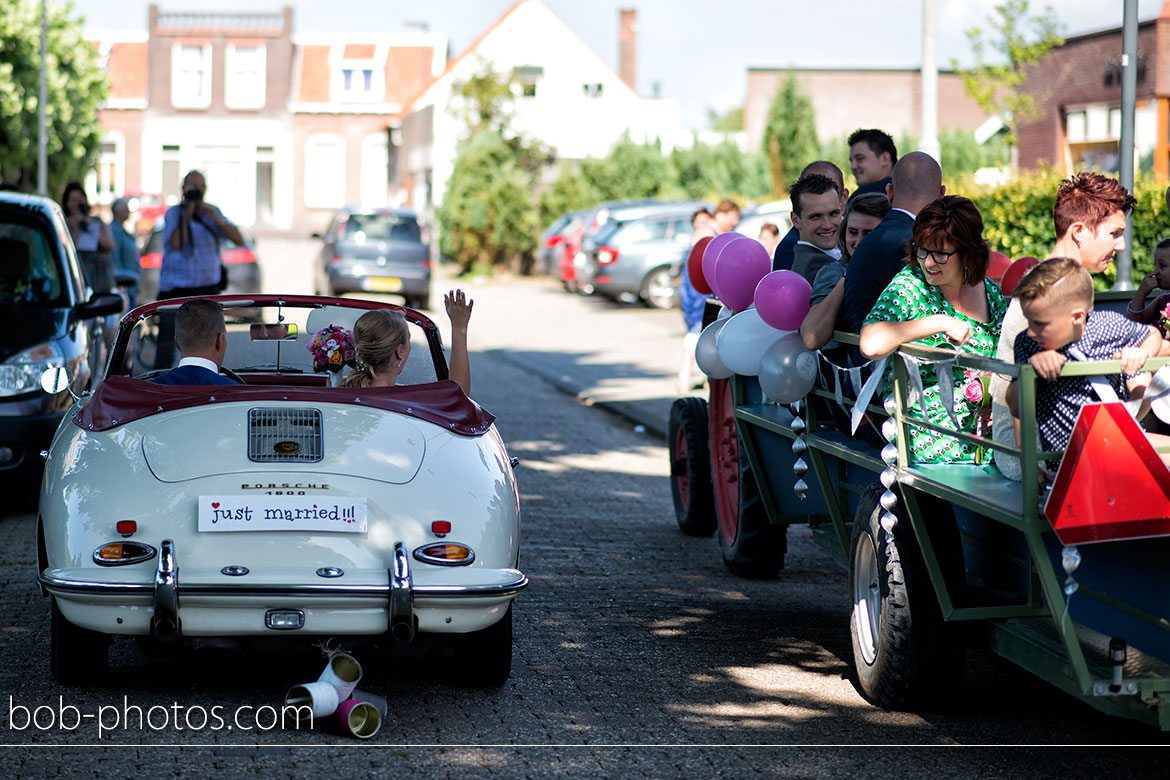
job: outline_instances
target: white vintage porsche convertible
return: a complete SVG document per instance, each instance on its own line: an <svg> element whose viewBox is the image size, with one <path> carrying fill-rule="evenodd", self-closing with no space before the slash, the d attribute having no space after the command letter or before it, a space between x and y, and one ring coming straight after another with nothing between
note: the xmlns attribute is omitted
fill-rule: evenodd
<svg viewBox="0 0 1170 780"><path fill-rule="evenodd" d="M78 399L52 440L41 490L37 534L40 588L52 598L51 671L62 682L90 681L107 671L110 635L136 635L164 645L207 637L381 637L408 644L430 635L449 634L455 668L469 684L500 684L511 673L512 599L528 582L519 569L519 502L512 462L488 412L469 400L448 376L439 331L428 317L405 308L414 347L396 388L336 388L328 373L315 373L308 343L327 324L349 328L367 309L400 307L355 299L259 295L244 299L218 295L227 315L229 339L224 371L241 385L186 386L153 384L156 319L176 311L182 299L142 305L123 317L104 380L94 394ZM259 324L236 323L233 312L245 312ZM46 387L64 379L48 371Z"/></svg>

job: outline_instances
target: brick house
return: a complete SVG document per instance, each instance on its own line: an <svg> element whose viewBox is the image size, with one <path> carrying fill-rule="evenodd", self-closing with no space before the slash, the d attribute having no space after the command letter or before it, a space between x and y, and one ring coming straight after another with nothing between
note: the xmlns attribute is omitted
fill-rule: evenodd
<svg viewBox="0 0 1170 780"><path fill-rule="evenodd" d="M291 5L275 13L168 13L151 4L146 31L86 31L101 54L111 81L111 96L98 116L105 131L97 171L88 182L91 197L104 204L123 192L161 193L171 201L177 197L182 176L192 168L206 172L209 198L237 223L308 231L324 225L335 209L349 202L386 203L391 175L390 133L400 120L403 102L441 71L446 61L446 36L420 33L351 33L294 35Z"/></svg>
<svg viewBox="0 0 1170 780"><path fill-rule="evenodd" d="M818 137L823 142L844 138L858 128L880 128L896 139L904 133L921 136L921 71L915 68L834 69L818 68L749 68L744 113L744 125L749 149L760 149L768 111L782 81L790 71L794 73L802 92L812 100ZM938 74L938 111L940 128L957 128L973 130L985 122L989 117L967 94L957 73L940 70Z"/></svg>
<svg viewBox="0 0 1170 780"><path fill-rule="evenodd" d="M1041 113L1037 119L1021 123L1017 129L1019 166L1026 168L1054 167L1068 173L1081 168L1095 168L1107 171L1117 171L1121 120L1121 77L1122 29L1118 27L1069 37L1063 45L1052 50L1045 59L1030 68L1023 90L1033 96ZM1170 161L1167 139L1170 135L1170 2L1165 3L1158 18L1139 23L1135 131L1135 161L1150 164L1158 176L1166 178Z"/></svg>

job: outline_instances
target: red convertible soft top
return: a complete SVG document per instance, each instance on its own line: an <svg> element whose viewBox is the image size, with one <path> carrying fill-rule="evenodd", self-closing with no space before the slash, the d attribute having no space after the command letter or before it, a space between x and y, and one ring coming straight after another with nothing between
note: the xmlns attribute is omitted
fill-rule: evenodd
<svg viewBox="0 0 1170 780"><path fill-rule="evenodd" d="M134 378L114 376L106 379L96 392L72 418L73 423L86 430L104 431L132 421L173 410L230 402L283 401L298 403L340 403L368 407L410 416L444 427L459 435L475 437L487 432L496 417L469 399L454 381L446 380L431 383L383 388L343 388L231 385L202 385L196 386L162 385Z"/></svg>

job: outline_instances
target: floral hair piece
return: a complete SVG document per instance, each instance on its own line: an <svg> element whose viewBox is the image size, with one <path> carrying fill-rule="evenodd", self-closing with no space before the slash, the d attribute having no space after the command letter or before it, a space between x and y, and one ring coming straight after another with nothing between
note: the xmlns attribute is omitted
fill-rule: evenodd
<svg viewBox="0 0 1170 780"><path fill-rule="evenodd" d="M345 328L331 324L316 332L308 347L313 359L314 372L338 372L346 365L354 367L356 363L356 350L352 333Z"/></svg>

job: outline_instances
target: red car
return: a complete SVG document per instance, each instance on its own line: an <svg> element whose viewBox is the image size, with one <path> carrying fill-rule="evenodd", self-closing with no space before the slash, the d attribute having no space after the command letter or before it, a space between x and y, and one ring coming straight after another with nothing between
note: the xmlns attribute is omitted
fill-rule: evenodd
<svg viewBox="0 0 1170 780"><path fill-rule="evenodd" d="M132 191L124 193L122 197L128 199L128 208L137 234L146 235L158 221L162 219L168 207L162 194L136 192Z"/></svg>
<svg viewBox="0 0 1170 780"><path fill-rule="evenodd" d="M577 292L577 256L580 252L580 246L587 216L587 213L580 213L560 232L561 240L558 245L561 250L560 259L558 266L561 280L566 290L572 292Z"/></svg>

